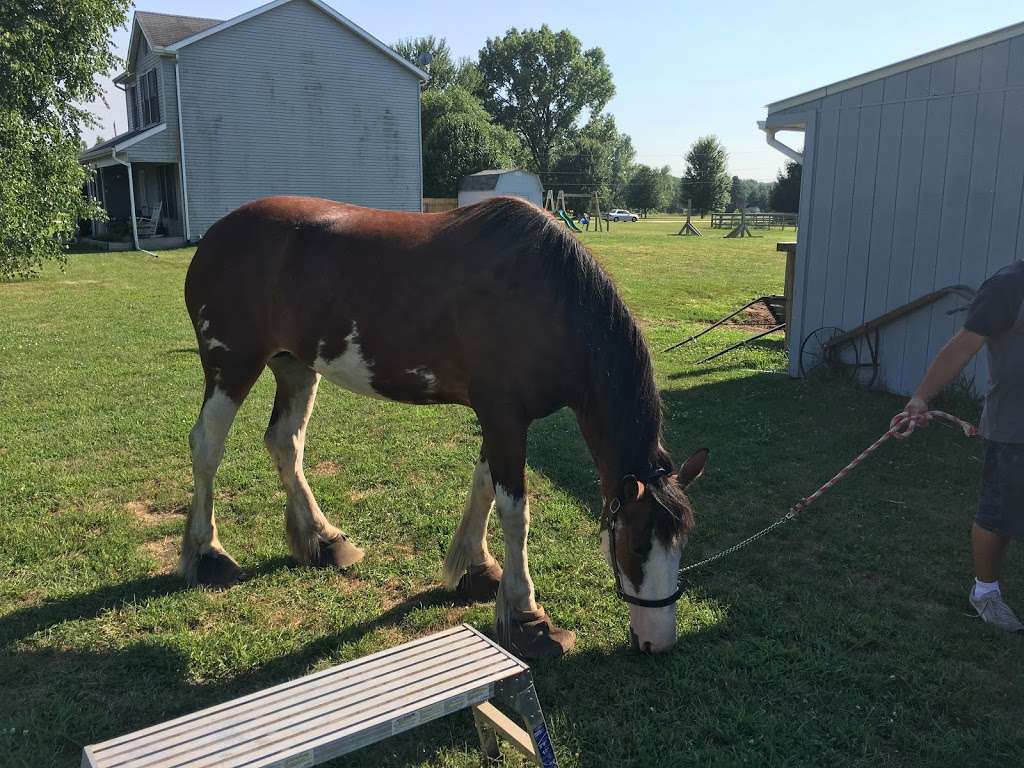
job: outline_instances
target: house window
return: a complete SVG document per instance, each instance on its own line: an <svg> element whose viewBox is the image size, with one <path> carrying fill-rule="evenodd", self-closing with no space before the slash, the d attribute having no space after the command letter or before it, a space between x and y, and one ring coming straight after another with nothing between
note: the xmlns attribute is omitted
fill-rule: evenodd
<svg viewBox="0 0 1024 768"><path fill-rule="evenodd" d="M146 126L158 123L161 117L160 112L158 80L156 70L152 69L139 79L139 86L141 98L142 126Z"/></svg>
<svg viewBox="0 0 1024 768"><path fill-rule="evenodd" d="M164 204L163 215L176 220L178 215L177 186L177 168L173 165L163 165L160 169L160 174L161 198Z"/></svg>
<svg viewBox="0 0 1024 768"><path fill-rule="evenodd" d="M140 127L138 95L138 89L136 85L127 85L125 90L128 113L129 128L134 129Z"/></svg>

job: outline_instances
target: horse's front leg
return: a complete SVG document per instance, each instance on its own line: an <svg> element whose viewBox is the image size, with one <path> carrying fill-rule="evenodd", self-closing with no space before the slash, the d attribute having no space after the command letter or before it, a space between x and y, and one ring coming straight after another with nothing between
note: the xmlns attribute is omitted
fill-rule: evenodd
<svg viewBox="0 0 1024 768"><path fill-rule="evenodd" d="M555 625L535 600L533 583L529 571L527 544L530 516L525 474L526 425L488 424L481 419L495 494L495 507L504 533L505 547L504 569L497 596L495 622L496 633L500 642L522 658L558 658L569 650L575 642L574 634Z"/></svg>

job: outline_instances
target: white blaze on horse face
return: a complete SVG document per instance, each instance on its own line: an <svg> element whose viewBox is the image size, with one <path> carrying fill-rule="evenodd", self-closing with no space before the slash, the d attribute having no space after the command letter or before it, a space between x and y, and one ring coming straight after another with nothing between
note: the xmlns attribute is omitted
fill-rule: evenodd
<svg viewBox="0 0 1024 768"><path fill-rule="evenodd" d="M682 557L683 541L677 541L667 548L652 531L651 549L643 568L643 578L639 591L626 575L619 573L619 582L622 589L627 595L645 600L655 601L673 595L677 589L679 565ZM676 610L674 604L660 608L646 608L630 604L630 625L640 649L654 653L667 651L674 645L676 638ZM603 530L600 537L601 551L611 566L608 530Z"/></svg>
<svg viewBox="0 0 1024 768"><path fill-rule="evenodd" d="M352 330L346 338L344 353L331 360L325 359L321 354L327 340L319 340L318 353L313 368L334 384L342 387L358 394L385 399L373 386L372 362L363 355L360 345L357 324L353 322Z"/></svg>

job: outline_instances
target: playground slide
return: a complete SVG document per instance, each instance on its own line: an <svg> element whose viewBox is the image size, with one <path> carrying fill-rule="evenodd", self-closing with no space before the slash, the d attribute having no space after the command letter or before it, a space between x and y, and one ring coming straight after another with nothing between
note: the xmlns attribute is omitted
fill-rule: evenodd
<svg viewBox="0 0 1024 768"><path fill-rule="evenodd" d="M557 216L569 227L574 231L579 232L583 232L572 219L566 214L564 210L557 211Z"/></svg>

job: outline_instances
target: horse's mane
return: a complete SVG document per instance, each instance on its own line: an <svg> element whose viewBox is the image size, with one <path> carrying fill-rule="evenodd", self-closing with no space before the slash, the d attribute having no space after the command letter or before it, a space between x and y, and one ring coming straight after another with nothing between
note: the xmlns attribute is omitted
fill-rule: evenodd
<svg viewBox="0 0 1024 768"><path fill-rule="evenodd" d="M486 239L488 251L498 258L514 258L517 268L537 274L563 307L571 338L580 339L586 359L589 387L578 407L583 415L602 428L601 440L617 451L617 466L608 468L621 477L629 473L645 478L653 469L671 469L671 460L661 446L662 408L649 350L637 323L610 278L586 247L565 228L564 224L540 208L516 198L496 198L451 212L449 224L474 233L474 238ZM680 494L672 493L667 484L659 483L656 494L674 517L665 523L677 530L681 525L682 510L677 509Z"/></svg>

